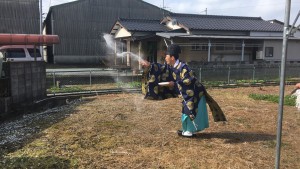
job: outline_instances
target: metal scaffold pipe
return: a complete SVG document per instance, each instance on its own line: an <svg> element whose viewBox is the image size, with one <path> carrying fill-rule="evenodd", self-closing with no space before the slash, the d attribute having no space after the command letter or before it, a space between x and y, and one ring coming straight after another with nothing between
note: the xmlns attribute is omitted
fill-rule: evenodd
<svg viewBox="0 0 300 169"><path fill-rule="evenodd" d="M280 84L280 91L279 102L278 117L277 132L276 147L276 151L275 168L278 169L280 168L280 161L281 141L282 129L283 109L284 100L285 80L285 70L286 62L288 39L290 35L289 34L289 22L290 16L291 0L286 0L285 13L284 27L283 34L283 39L282 56L281 65Z"/></svg>

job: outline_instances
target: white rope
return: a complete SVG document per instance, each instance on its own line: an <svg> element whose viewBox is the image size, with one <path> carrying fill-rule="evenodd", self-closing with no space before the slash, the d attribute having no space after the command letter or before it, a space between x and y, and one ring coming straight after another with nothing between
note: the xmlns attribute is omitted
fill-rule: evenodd
<svg viewBox="0 0 300 169"><path fill-rule="evenodd" d="M198 130L197 126L198 128L198 126L194 121L193 119L192 122L196 130Z"/></svg>

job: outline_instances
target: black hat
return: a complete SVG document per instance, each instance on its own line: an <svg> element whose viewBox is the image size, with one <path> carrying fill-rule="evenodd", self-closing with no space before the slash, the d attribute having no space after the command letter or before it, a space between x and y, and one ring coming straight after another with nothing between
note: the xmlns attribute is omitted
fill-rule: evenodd
<svg viewBox="0 0 300 169"><path fill-rule="evenodd" d="M166 55L176 56L174 57L177 59L178 59L180 52L181 54L181 49L179 45L175 44L171 44L170 46L169 44L167 51L166 50Z"/></svg>

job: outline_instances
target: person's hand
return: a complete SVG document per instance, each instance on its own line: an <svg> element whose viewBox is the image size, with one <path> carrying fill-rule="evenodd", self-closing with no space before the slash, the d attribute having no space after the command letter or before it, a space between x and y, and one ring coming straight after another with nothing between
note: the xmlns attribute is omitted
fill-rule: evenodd
<svg viewBox="0 0 300 169"><path fill-rule="evenodd" d="M298 89L300 89L300 83L298 83L294 86Z"/></svg>
<svg viewBox="0 0 300 169"><path fill-rule="evenodd" d="M195 118L196 117L192 114L190 115L189 116L192 122Z"/></svg>
<svg viewBox="0 0 300 169"><path fill-rule="evenodd" d="M168 85L168 87L173 88L174 86L174 82L172 81L170 81Z"/></svg>
<svg viewBox="0 0 300 169"><path fill-rule="evenodd" d="M140 60L139 63L141 65L144 67L146 67L146 68L150 66L150 62L149 62L145 60Z"/></svg>

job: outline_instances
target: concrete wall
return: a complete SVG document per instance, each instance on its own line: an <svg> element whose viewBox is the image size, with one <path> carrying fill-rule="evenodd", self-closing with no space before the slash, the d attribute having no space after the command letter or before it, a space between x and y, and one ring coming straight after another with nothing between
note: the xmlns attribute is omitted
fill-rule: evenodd
<svg viewBox="0 0 300 169"><path fill-rule="evenodd" d="M300 55L299 51L300 45L300 41L289 40L288 46L287 59L289 61L299 61ZM280 55L280 59L281 61L281 57Z"/></svg>
<svg viewBox="0 0 300 169"><path fill-rule="evenodd" d="M263 55L265 55L265 47L273 47L273 57L264 57L264 60L269 61L281 61L282 53L282 40L266 40L264 44ZM299 61L300 56L299 51L300 45L300 41L293 40L289 40L288 43L287 61Z"/></svg>
<svg viewBox="0 0 300 169"><path fill-rule="evenodd" d="M11 90L11 95L13 104L17 104L27 102L32 102L37 100L44 99L46 96L46 75L45 62L11 62L10 65Z"/></svg>
<svg viewBox="0 0 300 169"><path fill-rule="evenodd" d="M46 75L45 62L8 62L7 65L10 73L6 75L9 81L8 85L10 92L9 96L6 95L0 98L0 118L8 114L12 109L12 111L27 104L31 104L35 101L40 100L46 98Z"/></svg>
<svg viewBox="0 0 300 169"><path fill-rule="evenodd" d="M12 105L11 97L1 97L0 100L0 120L1 122L1 117L7 116L10 111L11 111Z"/></svg>

